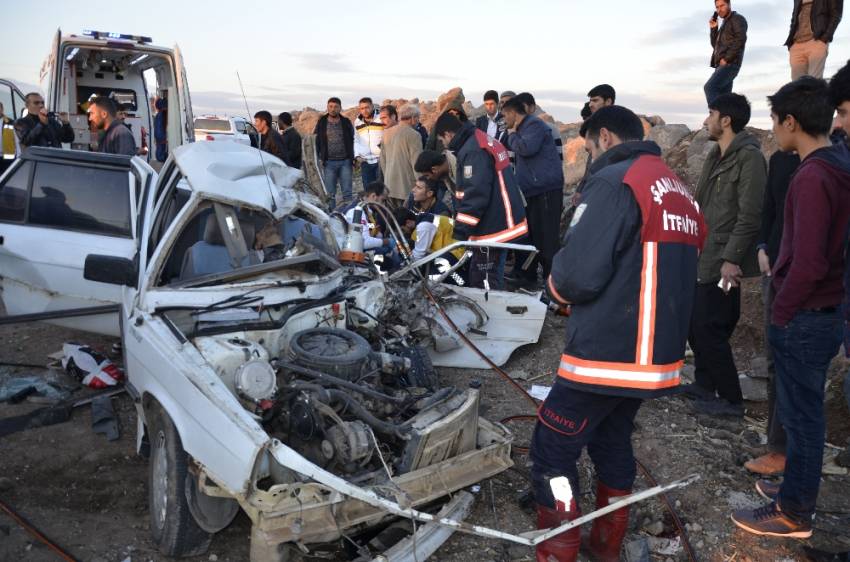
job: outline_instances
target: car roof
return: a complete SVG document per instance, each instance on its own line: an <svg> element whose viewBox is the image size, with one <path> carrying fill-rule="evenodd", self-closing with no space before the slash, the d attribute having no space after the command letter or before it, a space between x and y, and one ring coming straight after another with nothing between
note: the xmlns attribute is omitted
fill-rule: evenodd
<svg viewBox="0 0 850 562"><path fill-rule="evenodd" d="M214 115L202 115L197 117L196 115L195 120L208 120L229 121L233 121L237 120L246 121L245 117L237 116L229 116L222 117Z"/></svg>
<svg viewBox="0 0 850 562"><path fill-rule="evenodd" d="M172 151L176 164L194 192L208 198L243 203L272 212L273 208L282 208L282 200L293 197L294 192L290 189L282 188L276 180L285 174L286 166L281 160L269 154L242 144L229 142L213 143L196 142L183 145Z"/></svg>
<svg viewBox="0 0 850 562"><path fill-rule="evenodd" d="M132 157L130 156L78 150L73 150L58 148L36 147L30 147L25 149L21 155L21 159L27 161L41 161L59 163L81 162L82 163L95 164L130 169Z"/></svg>

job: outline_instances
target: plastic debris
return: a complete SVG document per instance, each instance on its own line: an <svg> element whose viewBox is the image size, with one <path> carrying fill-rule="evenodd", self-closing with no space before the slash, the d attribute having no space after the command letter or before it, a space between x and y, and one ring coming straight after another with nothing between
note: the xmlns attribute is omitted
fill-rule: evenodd
<svg viewBox="0 0 850 562"><path fill-rule="evenodd" d="M534 398L540 400L545 400L548 396L549 392L551 391L551 387L547 386L539 385L532 385L531 389L528 393Z"/></svg>
<svg viewBox="0 0 850 562"><path fill-rule="evenodd" d="M71 374L81 380L82 384L91 388L100 389L113 386L124 379L124 373L108 359L100 353L87 346L67 342L63 347L64 357L61 365Z"/></svg>
<svg viewBox="0 0 850 562"><path fill-rule="evenodd" d="M680 537L676 537L671 539L665 538L648 537L647 540L648 546L650 551L655 554L667 556L673 556L680 552L682 548Z"/></svg>

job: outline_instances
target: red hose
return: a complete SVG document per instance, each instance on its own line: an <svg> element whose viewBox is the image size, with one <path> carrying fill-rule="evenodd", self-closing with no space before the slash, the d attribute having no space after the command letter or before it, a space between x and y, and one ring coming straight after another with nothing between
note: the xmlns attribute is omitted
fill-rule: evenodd
<svg viewBox="0 0 850 562"><path fill-rule="evenodd" d="M4 502L0 499L0 509L12 518L17 524L59 556L59 558L67 562L79 562L78 560L54 543L36 528Z"/></svg>
<svg viewBox="0 0 850 562"><path fill-rule="evenodd" d="M520 385L503 370L491 360L466 337L443 309L430 290L427 284L423 283L423 287L426 294L449 325L468 347L472 350L498 374L507 381L532 403L536 412L539 407L537 401ZM679 534L682 538L685 551L692 562L696 562L696 556L689 541L686 530L674 508L670 502L667 494L662 492L660 496L672 518ZM639 460L635 459L637 466L651 486L657 486L657 483L648 470ZM520 420L537 420L537 415L512 415L501 420L502 424ZM530 448L522 447L513 447L517 452L528 453Z"/></svg>

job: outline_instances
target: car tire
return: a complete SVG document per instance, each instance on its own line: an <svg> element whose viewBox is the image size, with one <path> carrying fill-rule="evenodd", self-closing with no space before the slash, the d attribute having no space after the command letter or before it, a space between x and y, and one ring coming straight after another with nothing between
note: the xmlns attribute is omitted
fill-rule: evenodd
<svg viewBox="0 0 850 562"><path fill-rule="evenodd" d="M154 402L147 413L148 431L150 439L149 480L149 499L150 525L153 542L165 556L180 557L204 554L208 549L214 534L205 531L199 526L192 515L186 497L186 487L189 457L183 448L181 439L171 419L159 404Z"/></svg>
<svg viewBox="0 0 850 562"><path fill-rule="evenodd" d="M371 351L369 344L362 336L346 329L330 328L323 327L305 330L296 334L291 340L290 349L294 362L300 365L333 375L348 379L356 378L362 373L363 367Z"/></svg>
<svg viewBox="0 0 850 562"><path fill-rule="evenodd" d="M413 346L401 349L397 354L411 360L411 366L405 377L407 384L411 386L426 388L432 391L436 391L439 387L439 382L438 375L432 363L430 356L425 348L421 346Z"/></svg>

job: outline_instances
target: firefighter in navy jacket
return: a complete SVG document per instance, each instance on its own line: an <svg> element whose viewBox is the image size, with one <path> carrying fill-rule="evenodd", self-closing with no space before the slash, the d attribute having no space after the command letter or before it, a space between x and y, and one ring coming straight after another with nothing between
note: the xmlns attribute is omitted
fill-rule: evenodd
<svg viewBox="0 0 850 562"><path fill-rule="evenodd" d="M528 235L528 229L523 200L511 167L507 151L503 145L476 128L470 122L463 123L453 115L447 112L439 117L435 125L435 133L448 148L455 154L457 162L455 199L456 205L454 236L456 240L480 240L496 242L512 242ZM498 289L502 288L504 276L505 250L488 249L482 250L475 249L470 262L469 282L471 286Z"/></svg>
<svg viewBox="0 0 850 562"><path fill-rule="evenodd" d="M635 462L631 445L632 423L643 399L671 393L679 383L696 279L698 255L706 233L702 215L686 187L662 161L657 144L643 141L642 123L631 111L617 105L598 110L581 128L593 161L581 205L577 208L561 250L556 254L547 284L552 300L573 306L566 333L566 344L554 386L539 410L531 449L533 485L538 506L538 527L547 528L579 516L575 503L556 504L548 480L566 475L575 496L579 493L576 463L585 445L595 466L598 479L596 506L609 506L609 499L630 494L635 475ZM619 560L620 547L628 525L628 507L594 520L589 547L597 560ZM580 540L578 527L538 546L538 561L553 555L559 562L575 560Z"/></svg>

